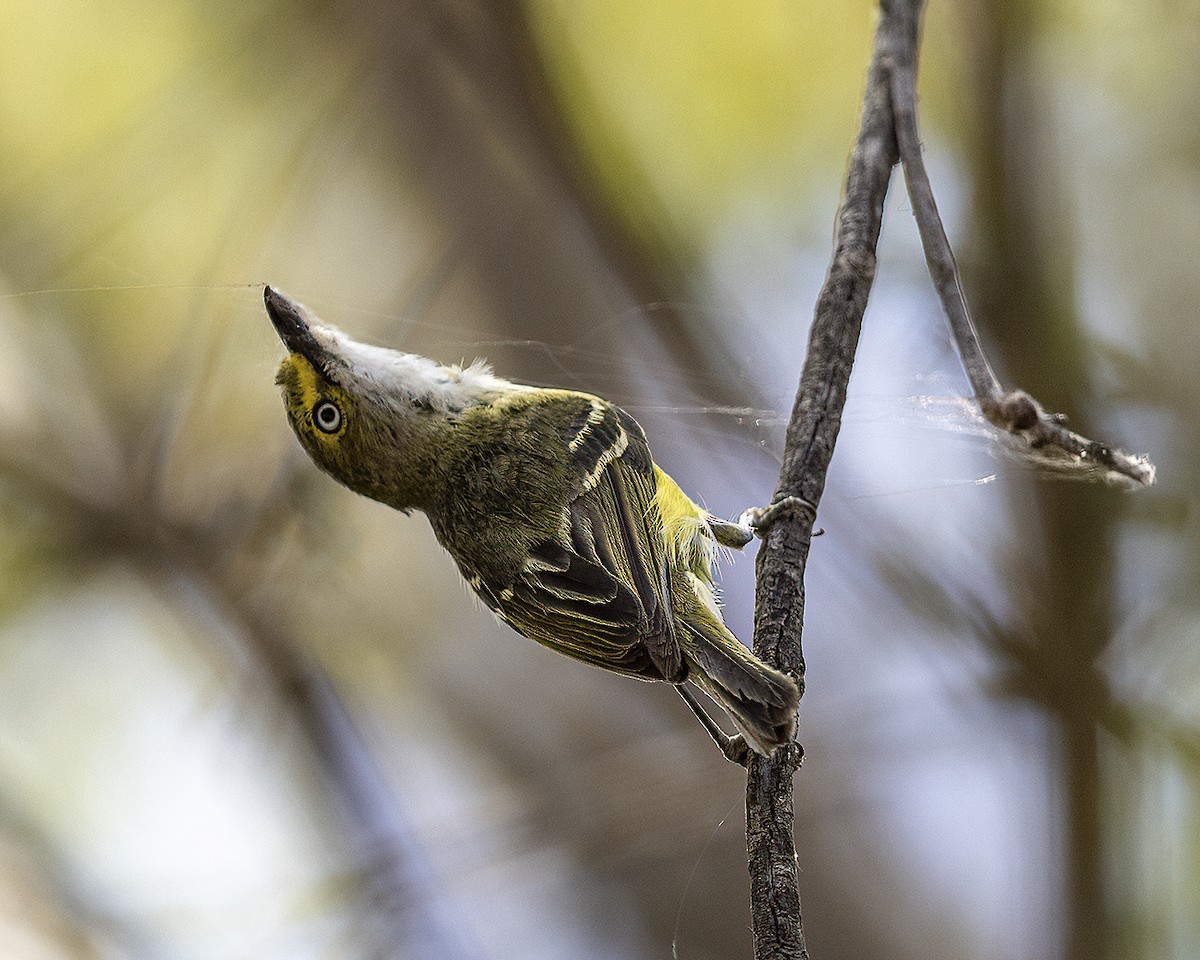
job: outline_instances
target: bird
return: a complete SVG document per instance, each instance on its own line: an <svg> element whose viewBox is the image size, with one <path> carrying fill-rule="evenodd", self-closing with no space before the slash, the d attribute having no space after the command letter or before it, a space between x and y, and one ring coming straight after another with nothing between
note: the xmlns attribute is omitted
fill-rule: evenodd
<svg viewBox="0 0 1200 960"><path fill-rule="evenodd" d="M497 377L485 362L447 366L421 356L356 341L269 285L264 290L265 309L287 352L276 373L287 417L300 444L317 467L347 488L403 512L422 511L469 587L498 618L518 633L568 657L626 676L673 685L731 761L748 762L747 749L764 756L794 740L800 691L796 680L759 660L725 625L715 589L714 566L722 548L740 549L751 541L763 511L749 511L736 521L721 520L702 509L654 462L644 430L631 415L611 402L584 392L519 384ZM687 689L691 683L726 712L739 736L727 737Z"/></svg>

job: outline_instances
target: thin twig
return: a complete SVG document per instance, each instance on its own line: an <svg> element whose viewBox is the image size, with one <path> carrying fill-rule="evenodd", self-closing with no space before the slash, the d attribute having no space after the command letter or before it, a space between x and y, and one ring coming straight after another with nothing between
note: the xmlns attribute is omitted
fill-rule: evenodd
<svg viewBox="0 0 1200 960"><path fill-rule="evenodd" d="M876 265L876 248L891 171L898 157L885 63L899 61L915 65L921 0L884 0L873 52L858 139L850 160L844 198L837 220L833 261L816 306L808 352L786 435L784 463L774 501L793 496L818 504L840 426L846 391ZM747 785L747 842L751 884L751 911L757 960L802 960L808 956L803 935L793 828L793 775L800 756L799 749L751 759ZM758 558L755 649L766 661L795 676L803 688L804 663L801 641L804 601L803 578L814 520L808 511L794 511L767 530Z"/></svg>
<svg viewBox="0 0 1200 960"><path fill-rule="evenodd" d="M1088 439L1066 428L1062 415L1048 414L1032 396L1020 389L1005 391L990 366L972 322L956 260L937 208L923 161L917 121L915 61L895 60L888 63L897 140L909 193L930 274L940 297L968 378L984 416L997 428L1027 441L1029 451L1036 451L1038 459L1051 460L1057 469L1074 465L1083 476L1098 475L1110 483L1142 487L1153 484L1156 469L1146 456L1133 456L1111 446Z"/></svg>

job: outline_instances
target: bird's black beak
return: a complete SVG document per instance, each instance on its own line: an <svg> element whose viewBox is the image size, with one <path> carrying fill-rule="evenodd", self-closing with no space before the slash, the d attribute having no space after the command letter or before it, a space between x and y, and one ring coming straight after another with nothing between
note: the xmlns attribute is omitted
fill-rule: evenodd
<svg viewBox="0 0 1200 960"><path fill-rule="evenodd" d="M264 288L264 300L267 312L282 342L289 351L301 354L318 370L328 377L332 370L334 357L317 339L311 330L306 309L270 286Z"/></svg>

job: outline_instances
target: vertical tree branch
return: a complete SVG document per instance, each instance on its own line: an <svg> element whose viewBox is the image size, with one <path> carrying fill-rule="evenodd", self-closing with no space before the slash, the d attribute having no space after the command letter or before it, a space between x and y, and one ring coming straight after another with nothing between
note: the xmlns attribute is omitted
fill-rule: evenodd
<svg viewBox="0 0 1200 960"><path fill-rule="evenodd" d="M859 133L849 166L845 194L836 224L834 257L816 306L809 347L786 436L784 463L774 500L796 495L816 505L820 498L839 429L851 370L873 277L884 202L897 152L889 82L889 63L902 62L915 68L922 0L882 0ZM800 750L780 750L770 758L753 757L749 768L747 788L747 844L751 883L751 911L757 960L797 960L808 957L803 936L793 829L793 774L799 762ZM804 602L803 578L812 532L812 517L798 511L768 529L758 559L754 649L767 661L797 677L803 690L804 661L801 642Z"/></svg>

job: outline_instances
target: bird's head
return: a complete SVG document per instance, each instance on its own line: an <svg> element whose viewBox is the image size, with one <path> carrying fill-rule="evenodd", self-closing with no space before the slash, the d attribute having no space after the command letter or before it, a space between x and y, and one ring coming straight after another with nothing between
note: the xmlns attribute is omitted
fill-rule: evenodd
<svg viewBox="0 0 1200 960"><path fill-rule="evenodd" d="M304 449L320 468L353 490L401 509L421 505L421 489L428 476L432 446L446 437L454 419L470 406L491 400L511 384L492 376L486 365L476 363L466 368L442 366L424 357L357 342L313 315L307 308L268 286L263 293L267 312L288 353L275 377L282 390L286 414Z"/></svg>

